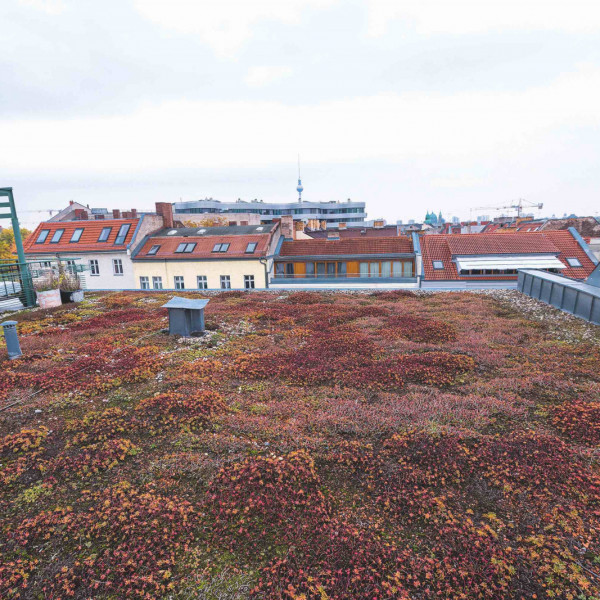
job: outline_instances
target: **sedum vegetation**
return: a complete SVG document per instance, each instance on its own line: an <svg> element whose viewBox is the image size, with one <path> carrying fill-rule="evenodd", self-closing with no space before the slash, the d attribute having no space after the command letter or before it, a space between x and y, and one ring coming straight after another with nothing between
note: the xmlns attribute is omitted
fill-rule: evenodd
<svg viewBox="0 0 600 600"><path fill-rule="evenodd" d="M284 600L487 599L533 599L591 600L600 598L600 347L597 336L559 338L543 321L533 320L492 295L389 292L366 294L231 292L212 296L206 312L207 334L187 341L167 336L166 294L97 294L79 305L18 313L23 359L0 363L0 597L10 599L64 598L209 600L264 599Z"/></svg>

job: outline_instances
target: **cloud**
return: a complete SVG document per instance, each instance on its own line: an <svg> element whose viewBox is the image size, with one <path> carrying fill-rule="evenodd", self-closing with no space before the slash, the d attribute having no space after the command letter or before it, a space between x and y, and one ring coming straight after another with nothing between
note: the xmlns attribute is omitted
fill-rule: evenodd
<svg viewBox="0 0 600 600"><path fill-rule="evenodd" d="M19 0L19 3L25 6L33 8L40 10L49 14L58 14L63 12L66 8L66 6L63 0Z"/></svg>
<svg viewBox="0 0 600 600"><path fill-rule="evenodd" d="M377 37L387 34L390 23L394 21L403 21L407 28L416 30L420 34L427 35L447 33L452 34L463 34L513 30L551 30L571 32L592 32L600 29L600 9L594 0L519 0L460 0L454 3L443 0L368 0L368 31L370 35Z"/></svg>
<svg viewBox="0 0 600 600"><path fill-rule="evenodd" d="M600 69L585 67L578 72L556 80L552 85L513 93L459 93L446 95L417 93L377 95L297 106L265 101L195 102L172 102L142 109L128 116L53 120L0 120L3 142L0 148L0 163L6 169L99 169L120 172L132 169L261 167L292 162L298 151L313 163L332 163L367 160L399 161L424 158L468 164L483 157L514 160L546 148L547 140L567 135L569 130L585 127L589 132L600 126L597 107L600 103ZM552 149L561 148L556 140Z"/></svg>
<svg viewBox="0 0 600 600"><path fill-rule="evenodd" d="M246 84L252 87L261 87L283 78L290 76L292 73L292 68L285 66L254 66L249 69L244 79Z"/></svg>
<svg viewBox="0 0 600 600"><path fill-rule="evenodd" d="M303 13L310 10L320 10L333 5L340 0L255 0L251 2L236 0L168 0L134 0L134 5L142 15L163 27L187 34L196 35L213 49L218 56L232 58L238 53L243 45L253 34L253 30L258 23L268 21L289 24L295 24L301 21Z"/></svg>

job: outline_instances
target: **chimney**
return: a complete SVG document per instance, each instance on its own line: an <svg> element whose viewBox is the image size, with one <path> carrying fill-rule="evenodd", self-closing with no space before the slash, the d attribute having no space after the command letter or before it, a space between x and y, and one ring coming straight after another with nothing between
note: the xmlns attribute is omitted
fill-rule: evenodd
<svg viewBox="0 0 600 600"><path fill-rule="evenodd" d="M163 202L157 202L155 206L157 214L162 217L163 221L163 227L168 228L174 228L173 208L171 203Z"/></svg>
<svg viewBox="0 0 600 600"><path fill-rule="evenodd" d="M383 219L379 219L374 221L373 226L375 228L383 228L385 224L385 222Z"/></svg>
<svg viewBox="0 0 600 600"><path fill-rule="evenodd" d="M294 226L295 232L304 232L305 227L305 223L302 221L297 220L299 221L294 221Z"/></svg>
<svg viewBox="0 0 600 600"><path fill-rule="evenodd" d="M341 230L346 230L347 228L347 223L345 222L341 222L338 224L338 228L341 232Z"/></svg>
<svg viewBox="0 0 600 600"><path fill-rule="evenodd" d="M327 228L327 224L325 220L322 220L320 223L320 229L322 230L326 230Z"/></svg>
<svg viewBox="0 0 600 600"><path fill-rule="evenodd" d="M87 220L87 213L85 209L75 209L74 213L75 219L76 220Z"/></svg>
<svg viewBox="0 0 600 600"><path fill-rule="evenodd" d="M130 212L131 212L131 218L135 219L136 217L137 219L137 209L133 208L132 208Z"/></svg>
<svg viewBox="0 0 600 600"><path fill-rule="evenodd" d="M121 218L120 211L119 209L112 209L113 219L119 219Z"/></svg>
<svg viewBox="0 0 600 600"><path fill-rule="evenodd" d="M73 199L72 201L71 199L69 202L69 206L70 204L72 206L74 203Z"/></svg>
<svg viewBox="0 0 600 600"><path fill-rule="evenodd" d="M290 240L295 239L295 233L293 217L290 215L283 215L280 219L281 234L285 239Z"/></svg>

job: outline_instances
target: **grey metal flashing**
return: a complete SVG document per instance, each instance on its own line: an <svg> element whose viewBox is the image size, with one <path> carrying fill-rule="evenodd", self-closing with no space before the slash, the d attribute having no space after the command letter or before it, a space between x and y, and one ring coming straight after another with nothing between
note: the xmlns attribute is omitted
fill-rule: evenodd
<svg viewBox="0 0 600 600"><path fill-rule="evenodd" d="M568 230L579 244L582 249L595 266L600 262L598 260L585 241L579 233L574 227L569 227Z"/></svg>
<svg viewBox="0 0 600 600"><path fill-rule="evenodd" d="M278 256L277 259L281 261L296 262L309 260L330 261L334 262L341 259L346 260L358 260L381 259L410 258L415 258L415 253L389 253L387 254L369 254L361 255L357 254L343 255L314 255L292 256Z"/></svg>
<svg viewBox="0 0 600 600"><path fill-rule="evenodd" d="M204 226L198 225L197 227L169 228L164 227L150 234L149 237L154 238L158 237L165 238L194 237L203 237L251 235L266 235L272 232L278 225L278 223L271 224L240 226ZM171 231L176 231L176 234L167 235ZM199 231L205 231L200 234Z"/></svg>
<svg viewBox="0 0 600 600"><path fill-rule="evenodd" d="M140 229L145 215L143 213L138 220L138 223L135 229L130 242L127 244L126 249L130 249L133 244L138 232Z"/></svg>
<svg viewBox="0 0 600 600"><path fill-rule="evenodd" d="M145 235L141 241L133 250L131 254L131 259L133 260L141 250L149 238L150 237L149 235Z"/></svg>
<svg viewBox="0 0 600 600"><path fill-rule="evenodd" d="M400 284L407 283L417 283L417 277L406 278L380 277L351 277L329 278L294 278L278 277L276 276L271 279L271 284L312 285L324 284L329 285L334 284L345 285L357 283L369 283L373 284L382 283L396 283Z"/></svg>
<svg viewBox="0 0 600 600"><path fill-rule="evenodd" d="M279 239L276 247L273 256L278 256L281 250L281 248L285 240L285 239L282 234Z"/></svg>
<svg viewBox="0 0 600 600"><path fill-rule="evenodd" d="M238 260L247 261L272 258L269 256L258 254L254 254L250 256L224 256L224 255L212 257L199 257L192 255L188 257L177 258L165 257L147 257L145 256L137 258L132 256L132 261L141 262L201 262L220 261L224 260L231 261Z"/></svg>

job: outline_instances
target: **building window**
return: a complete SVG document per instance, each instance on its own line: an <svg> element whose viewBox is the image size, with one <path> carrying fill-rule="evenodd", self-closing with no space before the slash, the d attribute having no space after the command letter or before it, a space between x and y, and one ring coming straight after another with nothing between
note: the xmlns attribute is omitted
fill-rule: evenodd
<svg viewBox="0 0 600 600"><path fill-rule="evenodd" d="M227 243L218 243L214 245L212 252L227 252L231 244Z"/></svg>
<svg viewBox="0 0 600 600"><path fill-rule="evenodd" d="M74 231L70 240L70 243L74 243L79 242L79 241L84 230L83 228L76 228Z"/></svg>
<svg viewBox="0 0 600 600"><path fill-rule="evenodd" d="M569 266L572 267L582 267L582 265L579 259L574 257L570 258L568 258L566 259Z"/></svg>
<svg viewBox="0 0 600 600"><path fill-rule="evenodd" d="M444 268L443 261L438 260L434 260L433 263L433 268L436 270L443 270Z"/></svg>
<svg viewBox="0 0 600 600"><path fill-rule="evenodd" d="M220 278L221 289L231 289L231 283L230 276L228 275L221 275Z"/></svg>
<svg viewBox="0 0 600 600"><path fill-rule="evenodd" d="M257 245L257 243L255 242L251 242L249 243L248 243L246 248L245 253L251 254L255 252Z"/></svg>
<svg viewBox="0 0 600 600"><path fill-rule="evenodd" d="M68 272L71 273L75 273L76 269L76 261L71 259L70 259L66 261L67 269Z"/></svg>
<svg viewBox="0 0 600 600"><path fill-rule="evenodd" d="M197 278L197 285L198 289L208 289L207 280L207 276L202 275L198 275Z"/></svg>
<svg viewBox="0 0 600 600"><path fill-rule="evenodd" d="M50 243L59 243L63 234L65 230L63 229L57 229L54 233Z"/></svg>
<svg viewBox="0 0 600 600"><path fill-rule="evenodd" d="M107 241L112 229L112 227L104 227L102 230L98 239L98 242L105 242Z"/></svg>
<svg viewBox="0 0 600 600"><path fill-rule="evenodd" d="M89 262L90 270L90 274L93 276L98 276L99 274L99 264L97 259L91 259Z"/></svg>
<svg viewBox="0 0 600 600"><path fill-rule="evenodd" d="M244 285L245 289L254 289L255 287L255 280L254 275L244 275Z"/></svg>
<svg viewBox="0 0 600 600"><path fill-rule="evenodd" d="M145 290L151 289L150 288L149 277L145 276L140 276L140 289Z"/></svg>
<svg viewBox="0 0 600 600"><path fill-rule="evenodd" d="M196 243L180 243L175 251L177 253L189 253L193 252L194 248L196 247Z"/></svg>
<svg viewBox="0 0 600 600"><path fill-rule="evenodd" d="M116 275L123 275L123 266L122 259L113 259L113 274Z"/></svg>
<svg viewBox="0 0 600 600"><path fill-rule="evenodd" d="M154 276L153 275L152 280L153 289L157 289L158 290L163 289L162 278L163 277L158 276Z"/></svg>
<svg viewBox="0 0 600 600"><path fill-rule="evenodd" d="M160 249L160 245L153 245L148 252L147 255L156 255L159 249Z"/></svg>
<svg viewBox="0 0 600 600"><path fill-rule="evenodd" d="M50 232L50 230L42 230L39 235L36 241L36 244L41 244L45 242Z"/></svg>
<svg viewBox="0 0 600 600"><path fill-rule="evenodd" d="M115 245L123 245L125 242L128 233L130 228L130 224L123 224L119 229L115 242Z"/></svg>
<svg viewBox="0 0 600 600"><path fill-rule="evenodd" d="M176 290L180 290L184 289L184 277L182 276L174 276L174 286Z"/></svg>

